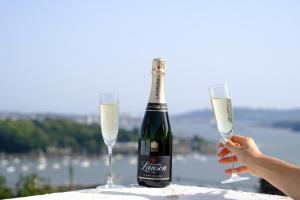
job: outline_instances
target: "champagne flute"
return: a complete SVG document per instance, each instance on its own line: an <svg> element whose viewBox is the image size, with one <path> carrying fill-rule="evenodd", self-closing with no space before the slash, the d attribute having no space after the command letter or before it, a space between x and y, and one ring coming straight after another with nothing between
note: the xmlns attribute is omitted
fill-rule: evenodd
<svg viewBox="0 0 300 200"><path fill-rule="evenodd" d="M101 93L100 96L100 100L99 104L100 108L100 122L103 139L108 149L109 159L109 174L108 179L106 184L102 186L98 186L97 189L106 189L121 188L121 186L114 184L112 178L112 150L115 143L117 139L119 124L119 97L117 93Z"/></svg>
<svg viewBox="0 0 300 200"><path fill-rule="evenodd" d="M209 89L211 102L214 113L215 118L217 125L218 130L222 137L222 141L225 143L233 134L233 114L232 110L231 99L228 86L226 83L222 83L224 84L219 84L211 86ZM234 163L232 162L232 174L230 178L221 182L222 184L235 182L238 181L248 180L250 178L248 177L241 177L235 173L233 171L234 169ZM230 152L230 158L232 158L232 154Z"/></svg>

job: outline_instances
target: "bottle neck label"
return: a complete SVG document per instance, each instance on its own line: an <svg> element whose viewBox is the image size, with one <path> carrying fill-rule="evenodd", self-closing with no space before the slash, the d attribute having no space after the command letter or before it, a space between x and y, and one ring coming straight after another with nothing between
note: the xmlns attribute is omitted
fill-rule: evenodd
<svg viewBox="0 0 300 200"><path fill-rule="evenodd" d="M152 78L152 83L150 96L149 101L149 103L153 103L164 104L166 103L165 96L164 85L164 81L165 77L163 73L153 73Z"/></svg>
<svg viewBox="0 0 300 200"><path fill-rule="evenodd" d="M152 84L151 91L148 104L146 110L146 111L150 111L167 112L168 110L165 98L164 85L164 74L162 73L153 73L152 80Z"/></svg>
<svg viewBox="0 0 300 200"><path fill-rule="evenodd" d="M166 112L168 111L167 104L165 103L149 103L148 102L146 111L155 111L162 112Z"/></svg>

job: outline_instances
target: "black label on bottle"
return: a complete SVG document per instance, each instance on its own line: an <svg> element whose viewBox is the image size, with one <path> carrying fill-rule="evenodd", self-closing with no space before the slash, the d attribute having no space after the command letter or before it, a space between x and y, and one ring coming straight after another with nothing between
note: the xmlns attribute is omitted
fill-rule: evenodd
<svg viewBox="0 0 300 200"><path fill-rule="evenodd" d="M171 169L170 168L170 156L139 156L138 173L138 178L144 179L157 180L170 180L170 173Z"/></svg>
<svg viewBox="0 0 300 200"><path fill-rule="evenodd" d="M146 111L155 111L166 112L168 111L167 104L165 103L148 103Z"/></svg>

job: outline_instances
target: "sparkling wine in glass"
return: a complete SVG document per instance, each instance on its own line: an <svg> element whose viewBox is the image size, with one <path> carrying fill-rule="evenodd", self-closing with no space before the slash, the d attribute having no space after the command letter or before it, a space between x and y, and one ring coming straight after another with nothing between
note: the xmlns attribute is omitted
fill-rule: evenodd
<svg viewBox="0 0 300 200"><path fill-rule="evenodd" d="M222 137L222 141L225 142L230 139L230 138L233 134L233 115L231 101L231 97L230 97L228 85L225 83L211 86L209 89L211 102L214 113L215 118L217 125L218 130ZM228 179L221 182L222 184L235 182L238 181L248 180L250 178L248 177L241 177L235 173L232 173L231 177ZM232 163L232 172L234 168L234 163ZM230 153L230 157L232 158L232 156Z"/></svg>
<svg viewBox="0 0 300 200"><path fill-rule="evenodd" d="M112 178L112 151L113 147L116 142L118 133L119 125L119 98L117 93L101 93L100 96L100 101L99 105L100 109L100 122L103 139L108 149L109 159L109 174L107 182L105 185L96 187L99 189L108 189L121 188L121 186L114 184Z"/></svg>

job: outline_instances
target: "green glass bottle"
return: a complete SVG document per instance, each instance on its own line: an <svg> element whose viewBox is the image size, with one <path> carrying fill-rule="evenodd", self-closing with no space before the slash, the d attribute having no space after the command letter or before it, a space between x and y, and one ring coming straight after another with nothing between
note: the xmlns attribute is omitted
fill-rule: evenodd
<svg viewBox="0 0 300 200"><path fill-rule="evenodd" d="M153 60L152 73L152 84L150 96L140 131L138 146L138 161L137 180L139 185L150 187L164 187L169 185L172 179L172 135L170 123L169 121L167 105L165 99L164 87L165 71L166 69L165 60L159 58Z"/></svg>

